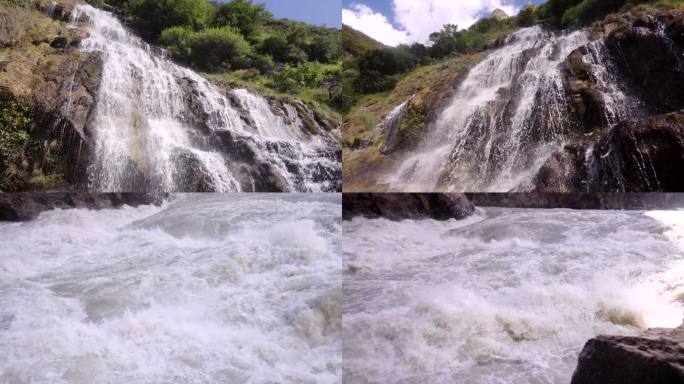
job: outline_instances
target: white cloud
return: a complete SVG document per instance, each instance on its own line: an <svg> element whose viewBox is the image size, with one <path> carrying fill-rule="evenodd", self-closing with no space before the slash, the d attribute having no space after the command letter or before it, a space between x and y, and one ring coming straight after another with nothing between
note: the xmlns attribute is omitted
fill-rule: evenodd
<svg viewBox="0 0 684 384"><path fill-rule="evenodd" d="M405 31L401 31L394 28L385 15L375 12L370 8L363 4L352 4L350 9L342 9L342 19L343 23L387 45L394 46L403 43L408 42L408 33Z"/></svg>
<svg viewBox="0 0 684 384"><path fill-rule="evenodd" d="M510 0L392 0L393 4L395 21L402 29L395 28L389 21L386 16L372 11L368 6L361 4L355 4L348 9L343 9L343 23L347 24L388 45L396 45L403 42L427 42L430 33L441 30L442 26L446 24L455 24L462 28L467 28L484 15L491 13L495 8L500 8L510 15L515 15L520 9Z"/></svg>

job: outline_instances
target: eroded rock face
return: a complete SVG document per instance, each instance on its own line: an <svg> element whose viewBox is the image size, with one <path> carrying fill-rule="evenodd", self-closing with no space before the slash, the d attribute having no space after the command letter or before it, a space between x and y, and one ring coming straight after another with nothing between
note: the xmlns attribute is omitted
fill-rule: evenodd
<svg viewBox="0 0 684 384"><path fill-rule="evenodd" d="M580 354L577 368L573 375L572 384L671 384L684 383L684 325L674 329L653 329L636 336L601 335L589 340Z"/></svg>
<svg viewBox="0 0 684 384"><path fill-rule="evenodd" d="M416 219L432 218L437 220L462 219L472 214L475 206L462 194L419 194L385 193L380 194L364 193L343 194L343 219L348 220L357 216L372 218L382 217L391 220Z"/></svg>
<svg viewBox="0 0 684 384"><path fill-rule="evenodd" d="M636 16L631 13L621 15L618 27L611 31L607 39L607 45L617 63L622 76L629 81L634 89L652 113L659 113L668 112L682 108L684 101L684 12L674 9L649 15Z"/></svg>
<svg viewBox="0 0 684 384"><path fill-rule="evenodd" d="M534 181L535 190L543 192L583 191L600 192L639 192L684 191L684 180L681 176L681 170L684 166L684 112L676 112L668 114L623 121L610 130L576 142L569 143L561 150L552 155L541 168Z"/></svg>
<svg viewBox="0 0 684 384"><path fill-rule="evenodd" d="M0 221L26 221L34 219L42 212L58 208L63 209L73 208L104 209L118 208L124 205L128 205L136 207L142 205L159 205L169 196L165 194L133 193L106 193L96 194L67 192L63 193L22 193L0 194Z"/></svg>

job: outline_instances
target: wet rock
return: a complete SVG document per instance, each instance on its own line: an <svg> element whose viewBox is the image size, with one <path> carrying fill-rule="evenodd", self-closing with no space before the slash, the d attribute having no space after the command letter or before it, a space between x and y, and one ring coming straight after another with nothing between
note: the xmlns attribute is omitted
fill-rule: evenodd
<svg viewBox="0 0 684 384"><path fill-rule="evenodd" d="M419 194L387 193L378 194L366 193L350 193L343 195L343 219L349 220L357 216L372 218L382 217L391 220L416 219L432 218L437 220L462 219L472 214L474 210L473 204L462 194Z"/></svg>
<svg viewBox="0 0 684 384"><path fill-rule="evenodd" d="M666 11L661 11L653 15L647 15L636 17L631 14L622 15L622 25L611 32L607 39L607 46L617 63L618 67L624 78L628 79L634 89L644 101L649 111L657 113L670 112L684 107L684 38L682 34L684 30L684 12L678 9Z"/></svg>
<svg viewBox="0 0 684 384"><path fill-rule="evenodd" d="M630 194L618 193L545 193L533 192L531 193L508 193L504 194L494 193L466 193L466 197L476 206L489 207L524 208L533 208L554 209L558 208L579 209L610 210L644 210L667 209L676 209L684 207L684 195L675 193L663 193L659 194L645 193L634 193Z"/></svg>
<svg viewBox="0 0 684 384"><path fill-rule="evenodd" d="M684 325L674 329L653 329L636 336L600 335L588 341L580 354L577 368L572 376L572 384L669 384L684 383Z"/></svg>
<svg viewBox="0 0 684 384"><path fill-rule="evenodd" d="M42 212L54 209L85 208L96 210L118 208L124 205L136 206L153 204L158 206L167 198L168 194L134 193L77 193L73 192L51 193L22 193L0 194L0 221L26 221L34 219Z"/></svg>
<svg viewBox="0 0 684 384"><path fill-rule="evenodd" d="M621 122L609 134L599 141L589 159L590 173L589 186L590 190L615 190L635 192L676 191L684 191L684 179L680 173L684 166L684 112L675 112L669 114Z"/></svg>
<svg viewBox="0 0 684 384"><path fill-rule="evenodd" d="M588 191L595 192L684 192L684 180L681 176L681 170L684 166L684 112L676 112L647 118L623 121L610 130L593 133L577 142L566 144L563 149L551 155L537 173L533 182L534 190L538 192Z"/></svg>

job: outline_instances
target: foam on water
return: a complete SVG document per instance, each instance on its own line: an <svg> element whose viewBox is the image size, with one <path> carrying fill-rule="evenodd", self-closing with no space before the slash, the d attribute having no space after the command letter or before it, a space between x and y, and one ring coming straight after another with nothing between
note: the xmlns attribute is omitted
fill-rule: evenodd
<svg viewBox="0 0 684 384"><path fill-rule="evenodd" d="M349 383L385 382L390 383L569 383L579 352L588 339L600 333L633 333L648 327L671 327L680 325L684 316L684 211L648 212L533 210L486 208L464 222L357 220L344 224L345 241L344 250L344 380Z"/></svg>
<svg viewBox="0 0 684 384"><path fill-rule="evenodd" d="M255 383L292 382L305 383L339 383L341 379L341 326L340 195L325 195L248 195L183 195L165 206L98 211L74 210L45 212L35 221L22 224L0 224L0 243L4 252L0 260L0 370L0 383Z"/></svg>

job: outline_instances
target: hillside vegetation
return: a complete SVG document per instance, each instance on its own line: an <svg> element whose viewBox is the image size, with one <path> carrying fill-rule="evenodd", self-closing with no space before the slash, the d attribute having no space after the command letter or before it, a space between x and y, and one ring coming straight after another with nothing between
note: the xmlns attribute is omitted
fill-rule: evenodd
<svg viewBox="0 0 684 384"><path fill-rule="evenodd" d="M266 93L295 96L339 116L333 109L339 109L342 49L339 30L282 19L275 19L263 4L254 3L250 0L235 0L221 3L204 0L88 0L95 6L112 9L150 43L165 48L176 61L217 79L230 81Z"/></svg>

